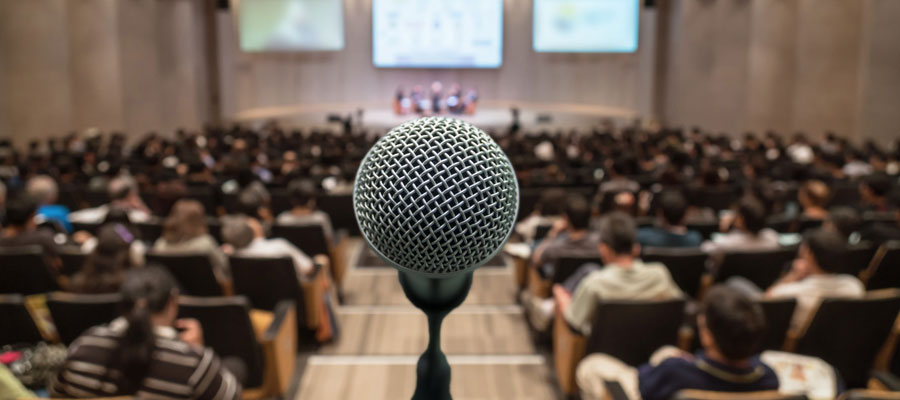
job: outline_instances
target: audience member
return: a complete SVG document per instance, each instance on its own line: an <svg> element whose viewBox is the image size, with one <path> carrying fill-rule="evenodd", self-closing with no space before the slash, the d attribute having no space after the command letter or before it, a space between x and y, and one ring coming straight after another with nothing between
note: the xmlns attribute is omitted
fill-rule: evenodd
<svg viewBox="0 0 900 400"><path fill-rule="evenodd" d="M713 252L778 249L779 244L778 234L765 226L766 213L763 204L754 197L744 197L739 203L733 219L723 218L723 226L728 233L714 235L711 241L704 242L701 247L704 251Z"/></svg>
<svg viewBox="0 0 900 400"><path fill-rule="evenodd" d="M760 361L758 351L767 325L760 305L737 291L724 286L714 286L705 296L698 319L698 331L702 349L693 355L671 347L663 347L653 355L648 363L636 369L611 356L604 354L593 354L582 360L577 369L576 378L584 400L600 400L606 398L606 381L617 381L631 399L656 400L669 400L680 390L693 389L723 392L747 392L777 390L779 386L778 378L773 369Z"/></svg>
<svg viewBox="0 0 900 400"><path fill-rule="evenodd" d="M566 281L566 286L554 285L553 292L557 306L569 324L583 334L589 335L597 305L603 300L661 300L682 297L682 293L666 268L661 263L643 263L638 256L640 252L640 246L636 241L636 230L633 218L619 213L613 213L605 218L601 225L599 251L604 263L603 268L590 272L574 285Z"/></svg>
<svg viewBox="0 0 900 400"><path fill-rule="evenodd" d="M900 193L895 193L889 200L888 206L892 211L894 221L889 222L885 221L873 222L864 227L859 230L860 239L878 245L888 241L900 240Z"/></svg>
<svg viewBox="0 0 900 400"><path fill-rule="evenodd" d="M156 252L174 254L203 254L208 256L218 281L228 281L231 275L226 257L213 237L208 234L208 227L203 206L198 201L184 199L175 203L170 214L164 221L162 235L154 244L153 249Z"/></svg>
<svg viewBox="0 0 900 400"><path fill-rule="evenodd" d="M544 241L536 247L532 256L532 265L542 271L544 276L550 276L555 263L562 256L598 256L597 249L598 238L589 231L590 217L591 213L589 204L583 197L572 195L566 201L564 218L556 221Z"/></svg>
<svg viewBox="0 0 900 400"><path fill-rule="evenodd" d="M858 212L853 208L845 206L839 206L832 209L829 213L827 219L823 222L822 229L837 233L849 244L859 243L861 239L859 231L862 226L862 221Z"/></svg>
<svg viewBox="0 0 900 400"><path fill-rule="evenodd" d="M103 293L114 293L119 291L123 277L130 269L144 266L145 245L136 237L136 232L121 223L115 222L103 225L98 232L96 245L92 252L87 259L82 269L74 275L68 288L71 292L92 294Z"/></svg>
<svg viewBox="0 0 900 400"><path fill-rule="evenodd" d="M566 192L562 189L548 189L541 192L540 196L533 212L528 216L516 224L515 231L524 241L529 243L534 241L539 226L551 226L563 216L566 202Z"/></svg>
<svg viewBox="0 0 900 400"><path fill-rule="evenodd" d="M208 348L204 348L202 328L196 320L178 318L178 292L174 278L161 268L149 267L129 271L124 278L121 289L123 315L108 324L90 329L73 343L64 365L51 384L50 389L52 397L73 398L86 398L124 396L167 399L241 399L241 384L225 366L231 360L221 360Z"/></svg>
<svg viewBox="0 0 900 400"><path fill-rule="evenodd" d="M812 316L822 298L831 297L860 298L865 294L865 287L856 276L838 273L847 269L842 264L847 245L845 240L837 233L819 229L806 234L798 252L798 258L794 260L789 272L764 293L768 298L797 298L797 307L792 322L792 329L801 329Z"/></svg>
<svg viewBox="0 0 900 400"><path fill-rule="evenodd" d="M30 178L26 184L26 193L40 204L36 214L38 218L38 225L46 221L58 225L60 229L68 233L73 232L72 226L68 219L70 211L66 206L56 204L58 197L58 186L55 180L49 176L45 175L40 175Z"/></svg>
<svg viewBox="0 0 900 400"><path fill-rule="evenodd" d="M324 232L328 243L332 243L334 233L330 217L325 213L317 209L316 190L315 184L311 180L305 179L298 179L288 183L288 191L291 198L291 202L292 208L279 214L277 218L277 223L284 225L320 225Z"/></svg>
<svg viewBox="0 0 900 400"><path fill-rule="evenodd" d="M92 208L85 209L73 212L69 216L69 220L74 223L101 223L111 209L120 208L127 211L130 219L133 223L145 222L150 219L151 213L139 195L137 183L132 177L120 176L111 180L108 185L108 190L111 201L107 204Z"/></svg>
<svg viewBox="0 0 900 400"><path fill-rule="evenodd" d="M60 245L55 241L54 234L51 230L37 227L35 217L37 210L37 202L26 194L22 194L8 203L6 216L7 224L0 236L0 247L18 247L36 245L40 247L48 266L58 270L62 265L59 256L60 252Z"/></svg>
<svg viewBox="0 0 900 400"><path fill-rule="evenodd" d="M658 226L638 229L637 238L639 245L647 247L699 247L703 241L700 233L687 229L684 222L688 206L686 198L678 191L666 191L660 197L657 213Z"/></svg>
<svg viewBox="0 0 900 400"><path fill-rule="evenodd" d="M880 173L867 175L862 178L859 188L862 211L887 212L889 209L888 196L892 188L891 180L886 174Z"/></svg>
<svg viewBox="0 0 900 400"><path fill-rule="evenodd" d="M222 229L223 242L231 246L231 252L237 256L260 257L290 257L293 261L299 279L305 282L314 272L314 264L312 259L285 239L281 238L267 239L262 226L257 219L242 216L230 216L225 219Z"/></svg>
<svg viewBox="0 0 900 400"><path fill-rule="evenodd" d="M803 184L798 191L798 201L803 210L802 217L815 220L824 220L828 215L827 205L830 199L830 191L824 182L816 180L811 180Z"/></svg>

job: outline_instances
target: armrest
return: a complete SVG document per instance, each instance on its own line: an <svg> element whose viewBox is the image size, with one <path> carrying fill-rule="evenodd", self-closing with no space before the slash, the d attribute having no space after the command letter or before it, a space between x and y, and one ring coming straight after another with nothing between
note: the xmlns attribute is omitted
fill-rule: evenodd
<svg viewBox="0 0 900 400"><path fill-rule="evenodd" d="M265 372L263 378L263 383L260 388L245 392L245 397L257 398L276 397L281 397L285 395L289 388L296 364L297 342L296 306L293 301L286 300L280 302L276 305L275 310L264 317L253 318L258 340L263 351L265 366ZM254 311L250 311L252 316Z"/></svg>
<svg viewBox="0 0 900 400"><path fill-rule="evenodd" d="M324 306L324 291L328 282L327 278L329 267L325 264L316 270L314 275L308 280L301 282L303 293L305 312L306 326L313 331L319 327L321 316L321 311Z"/></svg>
<svg viewBox="0 0 900 400"><path fill-rule="evenodd" d="M900 377L886 371L874 371L871 375L871 380L869 385L870 389L895 392L900 392Z"/></svg>
<svg viewBox="0 0 900 400"><path fill-rule="evenodd" d="M520 290L525 288L527 284L528 280L528 267L527 260L521 257L511 256L513 260L514 268L514 276L517 287Z"/></svg>
<svg viewBox="0 0 900 400"><path fill-rule="evenodd" d="M604 383L606 390L606 394L607 400L630 400L624 389L618 381L613 381L606 380Z"/></svg>
<svg viewBox="0 0 900 400"><path fill-rule="evenodd" d="M530 266L526 267L528 273L527 278L528 286L528 290L531 291L534 296L538 298L546 298L550 297L551 293L552 281L546 279L541 276L537 268Z"/></svg>
<svg viewBox="0 0 900 400"><path fill-rule="evenodd" d="M329 250L331 263L331 271L333 279L336 285L340 287L349 266L348 248L349 242L344 235L337 235L337 232L334 242Z"/></svg>
<svg viewBox="0 0 900 400"><path fill-rule="evenodd" d="M587 338L573 330L565 319L561 310L557 307L554 318L553 333L553 349L554 363L557 375L557 379L560 385L562 392L567 395L573 395L577 394L578 390L575 380L575 374L577 365L584 356Z"/></svg>
<svg viewBox="0 0 900 400"><path fill-rule="evenodd" d="M230 280L222 280L218 282L222 289L223 295L223 296L227 297L235 295L234 294L234 290L233 281L229 279Z"/></svg>

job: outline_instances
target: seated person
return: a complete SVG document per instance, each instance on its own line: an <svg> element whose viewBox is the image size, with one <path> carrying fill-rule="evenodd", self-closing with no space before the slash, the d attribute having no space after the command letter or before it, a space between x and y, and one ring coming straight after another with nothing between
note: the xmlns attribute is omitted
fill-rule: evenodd
<svg viewBox="0 0 900 400"><path fill-rule="evenodd" d="M153 251L162 253L175 254L204 254L208 256L216 277L220 282L229 280L231 276L226 255L222 251L214 238L209 233L205 213L202 204L195 200L182 199L175 203L170 214L163 223L162 236L153 244Z"/></svg>
<svg viewBox="0 0 900 400"><path fill-rule="evenodd" d="M828 187L824 182L817 180L810 180L803 184L798 191L798 202L802 208L802 217L811 220L823 220L827 218L828 214L827 206L831 195Z"/></svg>
<svg viewBox="0 0 900 400"><path fill-rule="evenodd" d="M123 279L121 290L123 315L107 325L91 328L71 345L65 363L50 385L51 396L62 398L88 398L122 396L134 396L140 398L183 399L240 399L242 388L238 380L225 366L231 360L221 361L210 348L204 348L202 328L196 320L178 319L178 292L174 278L165 270L155 267L130 270Z"/></svg>
<svg viewBox="0 0 900 400"><path fill-rule="evenodd" d="M883 173L873 173L863 177L859 186L859 190L861 205L861 211L865 211L884 212L891 211L891 205L888 200L892 187L892 178Z"/></svg>
<svg viewBox="0 0 900 400"><path fill-rule="evenodd" d="M108 293L115 293L119 291L123 277L130 269L144 266L144 253L145 247L141 241L137 240L136 233L124 224L118 223L108 223L99 229L94 249L86 260L82 269L74 275L68 288L70 292L91 294Z"/></svg>
<svg viewBox="0 0 900 400"><path fill-rule="evenodd" d="M38 245L43 252L45 260L51 268L58 270L62 265L60 257L60 245L54 240L54 234L50 229L38 228L35 218L37 210L37 202L25 193L7 203L6 216L6 226L0 235L0 247L17 247L33 245Z"/></svg>
<svg viewBox="0 0 900 400"><path fill-rule="evenodd" d="M715 235L711 241L706 241L701 245L701 249L707 252L762 250L776 249L780 246L778 234L774 231L765 227L766 212L762 203L754 197L744 197L739 203L736 212L732 218L723 217L721 222L724 229L727 233Z"/></svg>
<svg viewBox="0 0 900 400"><path fill-rule="evenodd" d="M535 249L532 255L532 265L542 270L544 276L552 276L552 268L558 259L564 256L598 256L597 248L598 240L597 235L590 233L589 228L591 211L588 203L583 197L574 195L567 199L563 218L556 221L545 239Z"/></svg>
<svg viewBox="0 0 900 400"><path fill-rule="evenodd" d="M135 223L146 222L151 218L151 212L140 197L137 184L133 178L124 176L120 176L110 180L108 187L111 203L92 208L85 209L73 212L69 216L69 221L75 223L101 223L111 209L123 209L127 211L130 220Z"/></svg>
<svg viewBox="0 0 900 400"><path fill-rule="evenodd" d="M868 241L878 245L888 241L900 240L900 193L895 193L889 200L889 208L894 209L893 213L895 221L893 223L885 222L874 223L859 230L860 240Z"/></svg>
<svg viewBox="0 0 900 400"><path fill-rule="evenodd" d="M632 217L619 213L614 213L606 217L601 225L600 236L601 240L598 249L604 264L603 268L589 272L585 275L581 270L572 278L577 279L579 275L585 276L578 283L567 281L565 286L555 284L553 291L557 306L569 324L584 335L589 335L597 304L604 300L664 300L684 296L664 265L657 263L644 263L637 257L640 253L640 245L636 243L636 228ZM574 295L571 289L574 285Z"/></svg>
<svg viewBox="0 0 900 400"><path fill-rule="evenodd" d="M541 192L540 196L533 212L515 225L515 232L521 237L523 241L531 243L535 240L536 233L538 226L550 226L560 219L564 212L565 201L566 195L564 190L560 189L549 189Z"/></svg>
<svg viewBox="0 0 900 400"><path fill-rule="evenodd" d="M844 270L842 263L842 256L846 248L846 242L838 233L817 229L806 234L799 249L798 257L793 263L790 271L770 288L764 295L769 298L797 298L797 306L792 322L792 329L802 328L811 318L822 298L829 297L862 298L865 294L865 287L857 277L836 272Z"/></svg>
<svg viewBox="0 0 900 400"><path fill-rule="evenodd" d="M700 233L687 229L684 223L687 207L687 201L683 195L676 191L668 191L661 194L657 214L660 226L642 228L638 230L637 239L641 246L648 247L699 247L703 241Z"/></svg>
<svg viewBox="0 0 900 400"><path fill-rule="evenodd" d="M61 205L55 204L58 199L58 186L55 180L49 176L45 175L39 175L31 178L26 184L26 193L39 203L39 207L37 213L39 219L57 224L68 233L72 233L72 226L68 219L69 213L68 207ZM43 221L38 221L39 224Z"/></svg>
<svg viewBox="0 0 900 400"><path fill-rule="evenodd" d="M843 206L839 206L833 208L823 223L822 229L837 233L846 240L848 244L854 244L859 242L861 238L859 232L862 225L862 221L858 212L854 208Z"/></svg>
<svg viewBox="0 0 900 400"><path fill-rule="evenodd" d="M225 243L231 247L230 251L236 256L261 257L292 257L298 278L302 281L308 280L314 272L314 263L312 259L285 239L281 238L267 239L262 226L258 220L243 216L231 216L224 219L222 230L222 236Z"/></svg>
<svg viewBox="0 0 900 400"><path fill-rule="evenodd" d="M331 220L328 214L321 211L316 208L316 189L315 185L311 180L305 179L298 179L290 182L288 186L288 191L290 195L292 208L278 215L276 222L282 225L318 225L322 226L327 242L331 245L333 237L333 230Z"/></svg>
<svg viewBox="0 0 900 400"><path fill-rule="evenodd" d="M618 381L630 399L657 400L668 400L680 390L693 389L726 392L747 392L777 390L779 386L778 377L770 367L762 363L756 355L765 331L765 318L760 305L738 291L724 286L716 286L711 288L704 299L701 312L698 318L698 331L702 349L693 355L668 346L661 349L652 356L649 363L635 369L608 355L596 354L586 357L579 365L576 372L577 383L585 400L598 400L603 398L606 392L604 380Z"/></svg>

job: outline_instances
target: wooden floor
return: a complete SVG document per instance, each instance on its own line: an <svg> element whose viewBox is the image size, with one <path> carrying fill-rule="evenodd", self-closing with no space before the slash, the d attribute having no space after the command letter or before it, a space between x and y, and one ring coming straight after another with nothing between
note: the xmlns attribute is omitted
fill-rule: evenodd
<svg viewBox="0 0 900 400"><path fill-rule="evenodd" d="M415 386L415 363L426 346L428 338L425 317L407 301L400 288L395 270L386 268L351 268L344 282L344 305L337 310L342 336L337 342L324 347L308 359L299 385L297 400L349 400L353 399L380 400L410 399ZM515 304L515 293L511 268L486 268L476 271L471 291L465 303L446 318L442 333L442 347L453 370L451 390L455 400L530 399L558 399L559 395L546 357L537 354L519 306ZM358 242L355 252L364 243Z"/></svg>

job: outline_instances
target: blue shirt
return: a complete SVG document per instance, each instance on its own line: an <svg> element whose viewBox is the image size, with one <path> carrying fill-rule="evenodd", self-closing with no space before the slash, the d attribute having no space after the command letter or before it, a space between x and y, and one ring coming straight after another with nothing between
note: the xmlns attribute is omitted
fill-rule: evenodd
<svg viewBox="0 0 900 400"><path fill-rule="evenodd" d="M728 392L744 392L777 390L779 385L777 376L771 368L761 362L758 357L751 358L749 368L734 368L723 365L709 359L701 351L696 354L694 359L690 360L682 358L668 358L655 367L646 365L640 367L638 380L639 388L643 400L668 400L681 389L693 389Z"/></svg>
<svg viewBox="0 0 900 400"><path fill-rule="evenodd" d="M36 214L44 218L45 220L57 222L65 229L67 233L72 233L73 228L68 219L70 211L66 206L60 205L44 205L39 208Z"/></svg>
<svg viewBox="0 0 900 400"><path fill-rule="evenodd" d="M675 233L667 230L655 227L647 227L638 229L637 236L637 240L642 246L649 247L699 247L703 240L702 235L695 231L689 230L682 234Z"/></svg>

